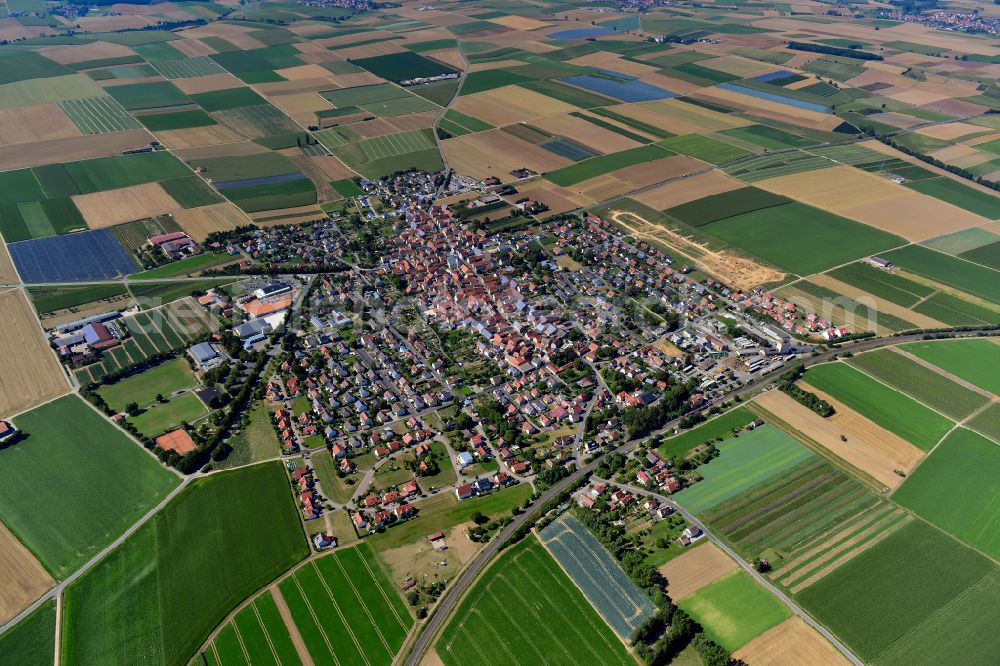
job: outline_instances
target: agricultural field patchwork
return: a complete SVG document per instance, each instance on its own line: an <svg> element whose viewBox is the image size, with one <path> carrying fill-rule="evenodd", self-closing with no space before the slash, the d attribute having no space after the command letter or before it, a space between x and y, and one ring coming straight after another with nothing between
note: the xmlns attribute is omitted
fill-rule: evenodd
<svg viewBox="0 0 1000 666"><path fill-rule="evenodd" d="M22 442L1 451L3 482L0 491L0 519L31 550L54 577L64 578L108 544L160 500L179 483L177 477L165 469L137 443L111 425L95 410L76 396L67 396L17 417L13 422L28 435ZM41 522L35 519L38 502L60 506L63 520Z"/></svg>
<svg viewBox="0 0 1000 666"><path fill-rule="evenodd" d="M456 666L474 657L483 663L502 664L530 652L530 659L540 661L553 660L571 662L589 661L607 664L630 664L632 660L621 641L593 609L585 598L536 539L529 537L513 548L507 550L477 583L467 598L461 603L437 642L436 652L446 666ZM484 652L480 642L487 636L493 649Z"/></svg>
<svg viewBox="0 0 1000 666"><path fill-rule="evenodd" d="M766 424L751 431L718 443L719 456L697 469L703 480L676 494L677 502L693 513L699 514L718 505L761 481L795 466L800 463L813 457L812 453L793 439L772 426Z"/></svg>
<svg viewBox="0 0 1000 666"><path fill-rule="evenodd" d="M154 517L71 586L66 593L62 652L64 663L122 661L170 664L186 661L235 605L307 555L306 541L288 490L287 477L281 464L271 462L201 479L189 486ZM239 550L241 557L218 560L213 554Z"/></svg>

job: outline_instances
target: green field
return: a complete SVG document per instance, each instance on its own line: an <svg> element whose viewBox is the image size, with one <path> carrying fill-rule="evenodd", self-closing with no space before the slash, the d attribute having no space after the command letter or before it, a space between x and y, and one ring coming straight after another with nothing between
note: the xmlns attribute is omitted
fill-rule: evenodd
<svg viewBox="0 0 1000 666"><path fill-rule="evenodd" d="M226 196L235 204L247 213L303 206L315 204L317 200L317 195L314 184L306 177L298 179L274 184L260 185L255 185L225 190Z"/></svg>
<svg viewBox="0 0 1000 666"><path fill-rule="evenodd" d="M0 92L0 109L5 109L86 98L99 97L108 93L84 74L71 74L69 75L27 80L6 84Z"/></svg>
<svg viewBox="0 0 1000 666"><path fill-rule="evenodd" d="M309 554L282 464L275 462L229 471L197 480L121 545L65 591L61 663L111 663L179 664L188 661L213 628L241 601Z"/></svg>
<svg viewBox="0 0 1000 666"><path fill-rule="evenodd" d="M1000 445L961 427L952 432L931 455L919 466L893 495L894 500L911 509L919 515L993 558L1000 556L1000 493L995 481L1000 471Z"/></svg>
<svg viewBox="0 0 1000 666"><path fill-rule="evenodd" d="M413 621L391 581L368 546L363 544L356 547L338 551L308 563L279 584L280 592L291 611L292 618L315 664L366 664L370 666L389 666L405 640Z"/></svg>
<svg viewBox="0 0 1000 666"><path fill-rule="evenodd" d="M826 363L810 367L802 379L808 384L830 395L868 419L894 433L923 450L928 452L954 425L950 420L926 407L906 395L887 386L844 363Z"/></svg>
<svg viewBox="0 0 1000 666"><path fill-rule="evenodd" d="M923 359L966 381L995 395L1000 395L1000 375L995 371L1000 365L1000 346L988 339L973 339L971 340L948 340L929 342L918 342L901 345L902 349Z"/></svg>
<svg viewBox="0 0 1000 666"><path fill-rule="evenodd" d="M868 374L955 420L963 419L987 403L988 398L960 385L936 372L905 356L888 349L881 349L854 356L848 362Z"/></svg>
<svg viewBox="0 0 1000 666"><path fill-rule="evenodd" d="M190 78L219 74L223 74L227 71L206 55L186 58L166 60L155 62L155 68L165 77L169 79Z"/></svg>
<svg viewBox="0 0 1000 666"><path fill-rule="evenodd" d="M141 128L140 124L110 96L104 96L60 102L59 106L83 134L100 134Z"/></svg>
<svg viewBox="0 0 1000 666"><path fill-rule="evenodd" d="M878 499L869 489L819 457L814 457L778 475L762 481L701 515L703 519L736 550L749 560L761 556L769 561L773 570L787 573L781 568L806 551L811 551L847 523L877 503Z"/></svg>
<svg viewBox="0 0 1000 666"><path fill-rule="evenodd" d="M761 180L798 173L827 168L834 166L832 162L824 157L801 151L794 151L760 155L723 168L725 174L747 183L751 183Z"/></svg>
<svg viewBox="0 0 1000 666"><path fill-rule="evenodd" d="M815 145L815 141L769 126L757 124L745 127L723 130L718 134L751 143L770 150Z"/></svg>
<svg viewBox="0 0 1000 666"><path fill-rule="evenodd" d="M432 131L428 129L423 129L390 134L331 147L331 151L346 164L367 177L373 178L413 168L435 171L440 169L442 165Z"/></svg>
<svg viewBox="0 0 1000 666"><path fill-rule="evenodd" d="M508 550L485 573L467 595L442 633L435 650L446 666L462 666L474 660L477 664L543 663L629 665L634 663L623 645L534 536L529 536L523 542ZM483 643L488 640L489 650Z"/></svg>
<svg viewBox="0 0 1000 666"><path fill-rule="evenodd" d="M487 495L459 501L453 492L444 492L420 503L418 515L414 519L396 523L384 532L368 537L365 541L380 551L389 550L408 543L412 543L436 531L442 531L467 521L477 512L487 516L507 514L515 507L520 507L532 492L530 485L525 483Z"/></svg>
<svg viewBox="0 0 1000 666"><path fill-rule="evenodd" d="M92 193L163 180L190 176L191 172L184 164L165 150L131 155L106 157L61 164L54 164L33 169L48 196L53 198Z"/></svg>
<svg viewBox="0 0 1000 666"><path fill-rule="evenodd" d="M37 238L87 229L86 222L70 198L59 198L57 199L44 199L0 206L0 232L7 243Z"/></svg>
<svg viewBox="0 0 1000 666"><path fill-rule="evenodd" d="M1000 272L980 265L917 245L910 245L881 256L905 270L993 302L1000 304Z"/></svg>
<svg viewBox="0 0 1000 666"><path fill-rule="evenodd" d="M270 593L265 592L237 614L233 620L223 628L210 646L203 654L207 664L254 663L285 664L293 665L301 663L289 631L283 621L274 599Z"/></svg>
<svg viewBox="0 0 1000 666"><path fill-rule="evenodd" d="M56 618L55 600L48 600L20 622L0 635L0 663L22 666L52 666L54 662Z"/></svg>
<svg viewBox="0 0 1000 666"><path fill-rule="evenodd" d="M191 104L191 99L173 84L167 81L127 84L110 87L106 91L127 110L134 111L153 109Z"/></svg>
<svg viewBox="0 0 1000 666"><path fill-rule="evenodd" d="M872 266L862 263L852 263L832 270L828 274L832 277L845 283L862 289L875 296L905 307L911 307L919 301L933 293L933 289L927 286L878 269Z"/></svg>
<svg viewBox="0 0 1000 666"><path fill-rule="evenodd" d="M191 423L209 412L194 393L186 393L163 404L153 403L147 406L137 415L133 417L129 417L129 421L144 435L148 437L155 437L180 426L184 423Z"/></svg>
<svg viewBox="0 0 1000 666"><path fill-rule="evenodd" d="M432 77L457 71L450 67L424 57L414 52L401 52L367 58L355 59L351 63L369 71L381 78L391 81L400 81L410 79Z"/></svg>
<svg viewBox="0 0 1000 666"><path fill-rule="evenodd" d="M97 392L115 412L123 411L127 403L134 402L142 406L155 402L155 395L160 394L167 397L176 390L190 387L196 384L193 373L185 359L175 358L151 369L109 385L102 386Z"/></svg>
<svg viewBox="0 0 1000 666"><path fill-rule="evenodd" d="M607 155L592 158L545 174L546 179L560 186L571 186L592 178L624 168L670 156L674 153L655 145L650 145L631 149Z"/></svg>
<svg viewBox="0 0 1000 666"><path fill-rule="evenodd" d="M123 286L116 284L108 285L93 285L78 287L33 287L28 289L28 293L37 313L42 314L80 305L107 298L112 298L126 295L127 291Z"/></svg>
<svg viewBox="0 0 1000 666"><path fill-rule="evenodd" d="M683 456L696 447L720 437L727 438L731 436L733 430L744 427L755 420L755 416L745 408L739 407L717 417L692 429L681 432L674 437L664 440L657 448L665 457Z"/></svg>
<svg viewBox="0 0 1000 666"><path fill-rule="evenodd" d="M165 496L178 482L177 477L163 467L137 444L130 440L78 397L67 396L14 418L14 424L28 436L24 441L0 451L0 518L56 578L64 578L109 543ZM39 507L58 507L59 520L39 520Z"/></svg>
<svg viewBox="0 0 1000 666"><path fill-rule="evenodd" d="M249 424L226 442L233 448L227 457L215 465L219 469L225 469L276 458L280 455L280 445L267 407L259 406L250 410L249 419Z"/></svg>
<svg viewBox="0 0 1000 666"><path fill-rule="evenodd" d="M195 164L204 167L208 176L215 183L265 177L300 172L299 168L287 156L274 152L264 152L248 155L204 158L199 160Z"/></svg>
<svg viewBox="0 0 1000 666"><path fill-rule="evenodd" d="M756 637L785 620L792 613L786 606L743 571L734 571L680 601L678 605L702 626L710 638L729 651L735 651Z"/></svg>
<svg viewBox="0 0 1000 666"><path fill-rule="evenodd" d="M165 180L160 183L164 190L184 208L194 208L222 202L224 199L198 176L190 175L190 176Z"/></svg>
<svg viewBox="0 0 1000 666"><path fill-rule="evenodd" d="M746 187L709 196L667 209L664 213L690 226L699 227L723 219L755 211L784 205L792 202L789 198L753 187Z"/></svg>
<svg viewBox="0 0 1000 666"><path fill-rule="evenodd" d="M693 513L702 513L774 475L791 468L813 457L812 453L793 439L770 425L763 425L750 432L745 433L717 444L720 455L697 469L703 479L692 486L684 489L675 495L676 501Z"/></svg>
<svg viewBox="0 0 1000 666"><path fill-rule="evenodd" d="M752 155L751 152L713 138L697 134L691 134L669 138L658 143L662 146L676 152L696 158L712 164L720 164Z"/></svg>
<svg viewBox="0 0 1000 666"><path fill-rule="evenodd" d="M782 206L746 213L708 224L704 228L707 232L772 264L795 274L806 276L906 243L902 238L798 202L792 202Z"/></svg>
<svg viewBox="0 0 1000 666"><path fill-rule="evenodd" d="M204 252L204 253L176 261L130 276L130 279L140 281L162 279L195 274L214 266L232 262L234 257L225 252Z"/></svg>
<svg viewBox="0 0 1000 666"><path fill-rule="evenodd" d="M964 628L955 624L969 610L945 606L997 568L990 561L923 522L913 521L838 568L796 596L806 610L843 640L864 661L877 664L902 663L924 663L924 655L913 652L913 645L923 639L920 634L933 635L936 641L958 651L965 650L963 638L968 636ZM976 611L996 615L996 603L978 596ZM971 649L983 650L982 643L994 644L985 636L977 636Z"/></svg>
<svg viewBox="0 0 1000 666"><path fill-rule="evenodd" d="M247 86L195 94L190 97L206 111L214 112L234 109L249 106L268 104L266 100Z"/></svg>
<svg viewBox="0 0 1000 666"><path fill-rule="evenodd" d="M145 114L140 116L140 120L145 127L152 132L209 126L217 124L215 120L202 110L196 109L192 110L176 111L167 113Z"/></svg>
<svg viewBox="0 0 1000 666"><path fill-rule="evenodd" d="M944 292L938 292L912 308L914 311L931 317L951 326L979 326L1000 324L1000 312L978 305Z"/></svg>
<svg viewBox="0 0 1000 666"><path fill-rule="evenodd" d="M906 186L917 191L942 200L991 220L1000 219L1000 198L996 195L990 194L955 181L947 177L940 177L911 182L907 182Z"/></svg>

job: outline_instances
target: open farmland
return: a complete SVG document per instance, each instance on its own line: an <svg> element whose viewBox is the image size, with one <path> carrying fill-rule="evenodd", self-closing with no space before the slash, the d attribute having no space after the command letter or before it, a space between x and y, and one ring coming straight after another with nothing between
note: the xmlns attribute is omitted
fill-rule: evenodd
<svg viewBox="0 0 1000 666"><path fill-rule="evenodd" d="M727 438L731 436L734 430L740 429L746 426L754 420L754 415L744 408L740 407L729 411L689 430L681 432L675 436L665 440L657 449L666 457L683 456L696 447L719 438Z"/></svg>
<svg viewBox="0 0 1000 666"><path fill-rule="evenodd" d="M960 385L948 378L905 355L890 349L883 349L856 355L847 362L853 366L949 417L958 420L965 418L988 402L989 398Z"/></svg>
<svg viewBox="0 0 1000 666"><path fill-rule="evenodd" d="M165 496L178 482L176 477L165 469L139 445L124 435L78 397L67 396L14 418L14 424L28 435L25 440L0 452L0 518L56 578L64 578L110 542ZM40 504L60 507L60 521L37 521L37 508Z"/></svg>
<svg viewBox="0 0 1000 666"><path fill-rule="evenodd" d="M697 469L703 480L676 494L676 501L694 514L706 511L761 481L786 470L812 457L812 453L793 439L770 425L763 425L754 430L726 440L716 445L721 455Z"/></svg>
<svg viewBox="0 0 1000 666"><path fill-rule="evenodd" d="M242 610L217 634L213 642L202 655L208 665L236 663L268 663L293 665L302 663L292 638L271 592L265 592Z"/></svg>
<svg viewBox="0 0 1000 666"><path fill-rule="evenodd" d="M990 301L994 303L1000 303L1000 271L917 245L912 245L881 255L904 270Z"/></svg>
<svg viewBox="0 0 1000 666"><path fill-rule="evenodd" d="M1000 495L995 483L1000 467L1000 446L970 431L960 428L953 431L893 496L894 500L993 558L1000 556L1000 513L996 508Z"/></svg>
<svg viewBox="0 0 1000 666"><path fill-rule="evenodd" d="M21 291L11 289L0 292L0 312L4 313L4 324L0 329L0 385L0 418L7 417L43 403L67 392L69 387L64 376L35 319L35 315Z"/></svg>
<svg viewBox="0 0 1000 666"><path fill-rule="evenodd" d="M282 464L266 463L207 477L193 483L121 545L66 590L61 654L63 663L128 663L169 664L184 663L191 657L213 629L242 600L307 555L307 547ZM239 552L239 557L220 558L219 554Z"/></svg>
<svg viewBox="0 0 1000 666"><path fill-rule="evenodd" d="M734 658L756 666L781 666L785 664L805 664L831 666L845 666L850 662L814 629L808 625L799 616L793 616L757 637L734 653Z"/></svg>
<svg viewBox="0 0 1000 666"><path fill-rule="evenodd" d="M939 652L970 649L969 654L983 655L993 651L990 641L975 640L966 648L968 633L961 623L977 613L987 615L973 624L981 628L996 614L994 602L978 592L978 584L996 576L996 566L987 559L925 523L915 520L795 596L803 607L845 641L860 658L876 664L896 664L911 663L924 657L914 649L925 642L927 633L935 636ZM948 613L939 612L947 606Z"/></svg>
<svg viewBox="0 0 1000 666"><path fill-rule="evenodd" d="M752 408L775 425L828 456L834 456L853 468L860 475L878 488L896 488L904 479L896 471L905 473L914 468L924 456L924 452L901 437L882 427L825 393L817 394L836 409L831 417L822 417L779 390L771 390L757 397ZM812 386L804 385L805 390L817 391Z"/></svg>
<svg viewBox="0 0 1000 666"><path fill-rule="evenodd" d="M173 392L194 385L195 380L188 364L183 358L176 358L141 373L101 387L97 392L114 411L123 411L128 403L135 402L141 406L154 402L156 395L170 396Z"/></svg>
<svg viewBox="0 0 1000 666"><path fill-rule="evenodd" d="M704 539L694 545L662 566L658 570L667 581L667 591L673 601L679 601L732 572L738 569L739 565L723 551L711 541Z"/></svg>
<svg viewBox="0 0 1000 666"><path fill-rule="evenodd" d="M739 215L705 225L705 231L774 265L800 275L808 275L904 244L904 239L795 201L784 205Z"/></svg>
<svg viewBox="0 0 1000 666"><path fill-rule="evenodd" d="M56 609L54 600L50 599L13 627L0 635L0 662L25 666L52 666L55 658Z"/></svg>
<svg viewBox="0 0 1000 666"><path fill-rule="evenodd" d="M1000 395L1000 376L995 370L1000 365L1000 346L990 340L982 339L972 340L952 340L912 343L901 345L900 349L940 368L956 377L995 395Z"/></svg>
<svg viewBox="0 0 1000 666"><path fill-rule="evenodd" d="M83 134L101 134L137 129L141 126L121 105L110 96L78 99L62 102L58 105Z"/></svg>
<svg viewBox="0 0 1000 666"><path fill-rule="evenodd" d="M392 663L414 621L369 546L363 544L356 547L339 551L307 563L278 585L278 592L289 609L290 618L314 663L364 663L373 666L387 666ZM247 636L240 630L240 634L245 646Z"/></svg>
<svg viewBox="0 0 1000 666"><path fill-rule="evenodd" d="M703 514L704 519L739 552L749 559L760 557L767 559L778 576L784 576L784 567L802 558L803 563L820 552L815 546L838 534L848 534L848 528L858 515L878 516L887 512L887 508L871 490L817 456L788 470L784 474L764 480Z"/></svg>
<svg viewBox="0 0 1000 666"><path fill-rule="evenodd" d="M472 659L485 664L508 664L512 661L619 664L631 666L633 661L625 647L534 537L528 537L521 543L506 551L479 580L458 608L437 642L436 652L445 666L458 666ZM483 639L490 641L490 650L483 650Z"/></svg>
<svg viewBox="0 0 1000 666"><path fill-rule="evenodd" d="M539 535L541 541L607 622L624 640L655 611L655 607L643 591L636 586L590 532L571 515L565 515L542 530Z"/></svg>
<svg viewBox="0 0 1000 666"><path fill-rule="evenodd" d="M790 614L790 610L768 591L759 585L745 572L741 570L731 573L682 600L678 605L703 626L708 636L728 650L735 651L762 633L784 621Z"/></svg>
<svg viewBox="0 0 1000 666"><path fill-rule="evenodd" d="M811 367L802 378L805 383L830 395L890 431L895 433L925 451L930 450L953 425L950 420L927 408L902 393L894 390L848 365L841 363L830 363Z"/></svg>
<svg viewBox="0 0 1000 666"><path fill-rule="evenodd" d="M4 525L0 522L0 570L4 571L4 584L0 589L0 622L5 623L56 584L54 580L35 557Z"/></svg>

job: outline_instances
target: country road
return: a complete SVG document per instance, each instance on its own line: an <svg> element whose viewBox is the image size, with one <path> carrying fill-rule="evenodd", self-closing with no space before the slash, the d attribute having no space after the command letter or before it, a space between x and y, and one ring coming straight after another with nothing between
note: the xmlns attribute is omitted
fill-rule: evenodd
<svg viewBox="0 0 1000 666"><path fill-rule="evenodd" d="M488 544L481 551L449 588L413 643L413 648L403 664L407 666L417 666L463 597L468 587L476 580L499 550L500 545L512 536L516 530L535 518L541 507L581 479L592 473L599 463L602 455L550 488L523 513L519 515ZM892 345L922 340L924 333L902 336L866 339L843 347L826 351L781 367L728 395L727 399L737 396L744 397L771 383L780 375L796 367L820 363L847 352L855 353ZM664 432L676 426L680 419L674 419L654 433L630 440L605 454L628 453L646 439ZM955 337L976 337L998 333L987 328L958 333ZM856 663L860 663L845 647L842 652ZM842 646L837 640L830 640L839 650ZM790 606L794 605L785 596L779 595ZM701 409L706 409L715 403L704 404Z"/></svg>

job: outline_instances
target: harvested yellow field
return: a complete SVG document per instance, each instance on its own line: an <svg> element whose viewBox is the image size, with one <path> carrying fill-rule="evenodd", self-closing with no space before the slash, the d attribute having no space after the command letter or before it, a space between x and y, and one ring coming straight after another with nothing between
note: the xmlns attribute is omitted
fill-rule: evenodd
<svg viewBox="0 0 1000 666"><path fill-rule="evenodd" d="M42 48L38 50L44 56L61 64L70 64L92 60L130 56L136 54L132 49L124 45L101 41L97 41L87 44L62 45Z"/></svg>
<svg viewBox="0 0 1000 666"><path fill-rule="evenodd" d="M465 62L456 48L447 48L449 49L436 50L422 54L427 58L441 62L455 69L460 71L465 68Z"/></svg>
<svg viewBox="0 0 1000 666"><path fill-rule="evenodd" d="M605 154L637 147L641 144L631 139L593 124L583 119L568 115L559 115L537 120L534 125L553 134L566 136L593 149Z"/></svg>
<svg viewBox="0 0 1000 666"><path fill-rule="evenodd" d="M639 80L645 83L662 88L681 95L686 95L701 89L698 85L693 83L672 77L667 76L658 72L653 73L647 73L640 76Z"/></svg>
<svg viewBox="0 0 1000 666"><path fill-rule="evenodd" d="M933 125L917 129L916 133L933 138L949 141L956 139L960 137L975 133L983 132L985 128L965 122L957 122L938 125Z"/></svg>
<svg viewBox="0 0 1000 666"><path fill-rule="evenodd" d="M831 130L842 122L839 118L830 114L799 108L784 104L761 99L734 91L715 87L701 90L692 96L705 101L718 103L725 106L747 112L756 117L776 120L794 125L816 129Z"/></svg>
<svg viewBox="0 0 1000 666"><path fill-rule="evenodd" d="M625 60L619 55L601 51L566 61L569 63L581 66L592 66L638 77L658 72L657 67L630 60Z"/></svg>
<svg viewBox="0 0 1000 666"><path fill-rule="evenodd" d="M4 574L4 585L0 586L0 623L5 623L54 586L55 582L31 553L4 525L0 522L0 569Z"/></svg>
<svg viewBox="0 0 1000 666"><path fill-rule="evenodd" d="M173 40L176 42L172 46L189 57L205 56L218 53L215 49L199 39L182 39L180 40Z"/></svg>
<svg viewBox="0 0 1000 666"><path fill-rule="evenodd" d="M817 444L873 478L890 489L898 487L905 479L894 473L898 469L908 474L924 456L924 452L896 435L882 428L831 397L802 382L803 388L815 393L835 407L836 413L825 419L781 391L775 390L768 391L755 399L756 404Z"/></svg>
<svg viewBox="0 0 1000 666"><path fill-rule="evenodd" d="M699 169L705 166L704 162L682 155L676 155L621 169L617 171L592 178L577 184L569 186L569 189L582 195L593 201L600 201Z"/></svg>
<svg viewBox="0 0 1000 666"><path fill-rule="evenodd" d="M666 100L638 105L633 104L620 106L615 110L631 118L647 123L676 134L706 133L750 125L751 121L681 102Z"/></svg>
<svg viewBox="0 0 1000 666"><path fill-rule="evenodd" d="M551 26L553 24L538 20L522 16L512 15L508 15L489 19L490 22L506 27L518 30L530 31Z"/></svg>
<svg viewBox="0 0 1000 666"><path fill-rule="evenodd" d="M186 94L197 94L241 87L244 85L241 81L231 74L227 73L222 73L205 76L188 78L176 79L171 82Z"/></svg>
<svg viewBox="0 0 1000 666"><path fill-rule="evenodd" d="M181 149L238 142L244 141L245 137L222 124L215 124L206 126L156 132L157 139L167 147L173 149Z"/></svg>
<svg viewBox="0 0 1000 666"><path fill-rule="evenodd" d="M248 220L244 214L231 203L225 202L197 208L179 210L173 214L174 219L186 233L198 242L202 242L209 233L220 231L228 231L247 224Z"/></svg>
<svg viewBox="0 0 1000 666"><path fill-rule="evenodd" d="M0 146L0 163L7 169L13 169L37 166L59 162L67 162L99 157L114 155L123 150L146 146L153 138L145 129L106 134L90 135L40 141L33 143L30 150L26 150L20 145Z"/></svg>
<svg viewBox="0 0 1000 666"><path fill-rule="evenodd" d="M878 311L901 318L923 328L946 328L948 325L932 318L873 295L852 285L840 281L826 274L820 274L809 278L811 282L830 289Z"/></svg>
<svg viewBox="0 0 1000 666"><path fill-rule="evenodd" d="M707 541L670 560L657 570L667 579L667 592L675 602L687 597L731 572L739 568L739 565L712 542Z"/></svg>
<svg viewBox="0 0 1000 666"><path fill-rule="evenodd" d="M432 127L437 117L441 115L441 110L433 110L425 112L414 113L387 118L387 122L398 131L408 131L412 130Z"/></svg>
<svg viewBox="0 0 1000 666"><path fill-rule="evenodd" d="M505 182L513 180L511 171L522 167L531 169L538 173L550 171L572 163L571 161L520 139L503 130L492 130L468 135L442 142L449 164L458 171L480 179L495 176Z"/></svg>
<svg viewBox="0 0 1000 666"><path fill-rule="evenodd" d="M638 194L632 198L656 210L663 210L709 196L741 188L746 185L728 177L718 171L711 171L682 181L672 182Z"/></svg>
<svg viewBox="0 0 1000 666"><path fill-rule="evenodd" d="M589 203L587 199L567 189L544 180L537 180L524 186L518 185L519 195L514 195L513 199L518 199L525 196L548 205L549 210L538 216L543 218L585 206Z"/></svg>
<svg viewBox="0 0 1000 666"><path fill-rule="evenodd" d="M296 80L320 78L333 78L332 73L318 64L306 64L287 68L275 70L275 73L289 80Z"/></svg>
<svg viewBox="0 0 1000 666"><path fill-rule="evenodd" d="M5 244L0 241L0 283L7 284L13 284L18 282L18 276L8 252Z"/></svg>
<svg viewBox="0 0 1000 666"><path fill-rule="evenodd" d="M67 138L81 136L80 131L56 104L44 104L0 110L0 145L12 145L37 142L42 140Z"/></svg>
<svg viewBox="0 0 1000 666"><path fill-rule="evenodd" d="M0 312L4 312L4 325L0 327L0 383L0 420L8 418L65 394L69 392L69 387L61 369L38 324L33 310L19 289L10 289L0 293Z"/></svg>
<svg viewBox="0 0 1000 666"><path fill-rule="evenodd" d="M848 665L849 661L814 629L808 625L799 617L793 616L757 637L734 653L733 658L754 666L833 666Z"/></svg>
<svg viewBox="0 0 1000 666"><path fill-rule="evenodd" d="M91 229L102 228L125 222L146 218L165 213L177 211L182 208L162 187L159 183L149 183L123 188L71 197Z"/></svg>
<svg viewBox="0 0 1000 666"><path fill-rule="evenodd" d="M452 107L456 110L484 121L498 127L542 117L569 113L578 109L574 106L535 92L515 86L506 86L501 88L459 97Z"/></svg>
<svg viewBox="0 0 1000 666"><path fill-rule="evenodd" d="M903 237L911 241L918 241L985 223L984 218L935 198L919 193L880 176L845 166L837 166L826 169L798 173L757 182L756 186L769 191L781 194Z"/></svg>
<svg viewBox="0 0 1000 666"><path fill-rule="evenodd" d="M754 76L775 70L774 66L764 63L731 56L724 56L722 57L698 61L698 65L713 69L745 78Z"/></svg>

